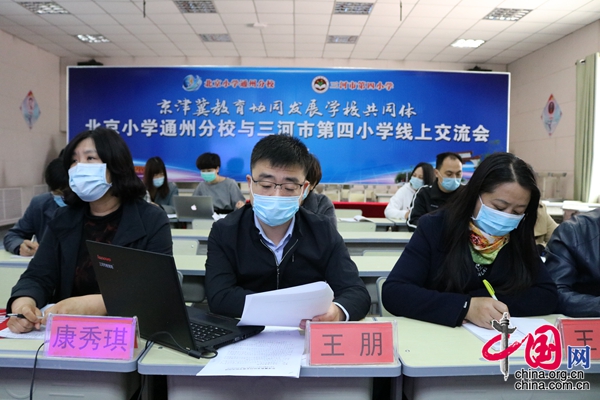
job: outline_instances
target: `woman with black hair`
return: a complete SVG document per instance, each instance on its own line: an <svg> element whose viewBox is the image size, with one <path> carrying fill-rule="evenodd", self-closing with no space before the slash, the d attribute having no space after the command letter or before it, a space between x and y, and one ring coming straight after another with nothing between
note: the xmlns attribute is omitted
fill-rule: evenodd
<svg viewBox="0 0 600 400"><path fill-rule="evenodd" d="M143 182L150 196L150 200L165 210L166 214L174 214L175 212L173 197L179 195L179 191L177 187L174 183L168 181L167 172L164 162L160 157L156 156L147 160L144 170Z"/></svg>
<svg viewBox="0 0 600 400"><path fill-rule="evenodd" d="M431 164L422 162L417 164L413 170L409 182L404 183L392 197L389 202L384 211L385 217L393 219L407 219L411 203L415 194L421 187L431 185L435 180L434 170Z"/></svg>
<svg viewBox="0 0 600 400"><path fill-rule="evenodd" d="M557 290L536 250L534 232L540 195L533 170L524 161L509 153L493 153L481 163L464 189L440 210L422 217L416 230L383 286L382 300L386 309L393 314L449 326L460 326L465 319L479 326L491 329L491 320L500 320L505 311L512 316L546 315L555 311L558 298ZM495 290L497 300L492 299L482 280L487 280Z"/></svg>
<svg viewBox="0 0 600 400"><path fill-rule="evenodd" d="M67 146L63 158L63 163L69 174L69 188L64 191L64 198L68 206L57 210L55 216L49 223L38 250L12 291L7 307L7 312L23 314L24 318L11 317L7 325L14 332L26 332L38 327L46 320L37 318L41 315L40 308L48 304L57 303L47 309L45 313L105 315L106 311L92 267L90 257L85 242L89 240L172 255L172 241L168 218L162 210L142 199L146 191L142 182L135 173L132 158L126 143L115 131L103 127L78 134Z"/></svg>

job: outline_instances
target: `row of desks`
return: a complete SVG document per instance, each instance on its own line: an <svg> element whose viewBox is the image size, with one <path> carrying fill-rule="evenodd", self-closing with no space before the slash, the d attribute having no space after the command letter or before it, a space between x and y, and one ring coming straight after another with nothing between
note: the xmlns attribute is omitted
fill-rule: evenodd
<svg viewBox="0 0 600 400"><path fill-rule="evenodd" d="M590 382L591 390L573 391L518 391L514 389L514 371L527 368L523 350L516 351L509 359L511 376L507 383L501 374L498 362L488 362L481 357L483 342L462 327L450 328L405 318L376 318L376 320L397 320L397 349L399 363L379 366L319 367L302 365L300 379L279 378L217 377L195 377L208 361L196 359L164 347L153 344L146 352L138 348L135 360L127 362L69 359L48 359L40 355L36 377L36 399L71 397L113 399L127 398L139 384L139 375L150 376L164 375L168 377L169 399L203 398L208 399L242 398L255 399L371 399L372 377L392 377L393 398L401 399L403 389L408 399L563 399L596 399L600 397L600 363L592 362L590 369L586 370L584 380ZM2 339L0 343L0 398L19 398L27 393L30 374L35 351L42 341ZM557 315L543 317L553 324ZM561 370L566 370L566 360L562 360Z"/></svg>

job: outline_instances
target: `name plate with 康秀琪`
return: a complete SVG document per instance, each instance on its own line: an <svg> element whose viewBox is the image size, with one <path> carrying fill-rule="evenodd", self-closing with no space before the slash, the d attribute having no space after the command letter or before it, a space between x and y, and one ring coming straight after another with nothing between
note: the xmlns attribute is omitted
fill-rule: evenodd
<svg viewBox="0 0 600 400"><path fill-rule="evenodd" d="M396 335L396 321L376 322L309 322L307 324L307 335L310 365L345 365L392 364L397 362L395 339Z"/></svg>
<svg viewBox="0 0 600 400"><path fill-rule="evenodd" d="M64 357L96 359L132 360L134 354L134 350L137 345L137 318L77 315L50 314L47 321L46 328L44 351L45 357Z"/></svg>

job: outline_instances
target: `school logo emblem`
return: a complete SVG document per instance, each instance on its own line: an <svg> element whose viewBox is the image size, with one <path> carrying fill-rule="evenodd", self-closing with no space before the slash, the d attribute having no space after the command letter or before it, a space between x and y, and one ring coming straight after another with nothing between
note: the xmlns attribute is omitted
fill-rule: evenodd
<svg viewBox="0 0 600 400"><path fill-rule="evenodd" d="M202 83L202 79L197 75L195 75L197 76L189 75L184 78L182 86L184 90L189 92L193 91L197 91L200 87Z"/></svg>
<svg viewBox="0 0 600 400"><path fill-rule="evenodd" d="M329 86L329 82L327 78L324 76L318 76L313 79L312 84L312 89L317 93L324 93L328 90Z"/></svg>

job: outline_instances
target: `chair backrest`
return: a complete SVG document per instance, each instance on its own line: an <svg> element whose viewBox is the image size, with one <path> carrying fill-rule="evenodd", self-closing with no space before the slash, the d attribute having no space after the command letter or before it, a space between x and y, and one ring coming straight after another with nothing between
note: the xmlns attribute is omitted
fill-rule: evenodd
<svg viewBox="0 0 600 400"><path fill-rule="evenodd" d="M334 209L335 214L337 218L352 218L356 216L357 215L362 215L362 210L360 209Z"/></svg>
<svg viewBox="0 0 600 400"><path fill-rule="evenodd" d="M342 231L347 232L349 231L354 232L376 232L376 224L371 222L366 221L356 222L338 221L337 226L338 231Z"/></svg>
<svg viewBox="0 0 600 400"><path fill-rule="evenodd" d="M367 195L365 191L349 191L348 197L348 201L351 202L365 202L367 199Z"/></svg>
<svg viewBox="0 0 600 400"><path fill-rule="evenodd" d="M198 240L188 239L177 239L173 241L173 255L196 255L198 248Z"/></svg>
<svg viewBox="0 0 600 400"><path fill-rule="evenodd" d="M380 316L385 317L391 317L394 315L390 313L384 308L382 301L382 286L386 279L386 277L379 277L376 282L377 289L378 305Z"/></svg>
<svg viewBox="0 0 600 400"><path fill-rule="evenodd" d="M212 219L195 219L193 220L192 221L192 229L211 229L214 222L214 220Z"/></svg>

